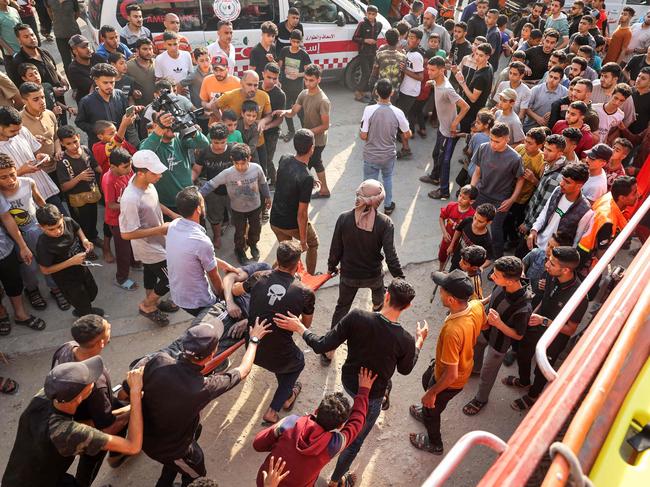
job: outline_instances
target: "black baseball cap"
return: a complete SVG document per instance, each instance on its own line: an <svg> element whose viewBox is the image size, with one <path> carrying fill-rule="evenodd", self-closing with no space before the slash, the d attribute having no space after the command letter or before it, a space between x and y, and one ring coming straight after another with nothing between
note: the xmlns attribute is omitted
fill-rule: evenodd
<svg viewBox="0 0 650 487"><path fill-rule="evenodd" d="M599 143L594 145L591 149L585 152L586 156L592 159L602 159L608 161L613 156L613 151L610 146L604 143Z"/></svg>
<svg viewBox="0 0 650 487"><path fill-rule="evenodd" d="M69 402L79 395L86 386L96 382L103 372L104 366L101 356L96 356L83 361L64 363L56 366L50 371L46 377L44 387L45 394L49 399L56 400L60 402Z"/></svg>
<svg viewBox="0 0 650 487"><path fill-rule="evenodd" d="M442 288L456 298L466 300L472 296L474 292L474 286L466 273L458 268L448 273L437 271L432 272L431 275L432 280Z"/></svg>
<svg viewBox="0 0 650 487"><path fill-rule="evenodd" d="M208 313L201 321L187 329L181 340L182 346L185 354L191 358L198 360L205 358L215 350L224 331L223 323L219 317L212 314Z"/></svg>

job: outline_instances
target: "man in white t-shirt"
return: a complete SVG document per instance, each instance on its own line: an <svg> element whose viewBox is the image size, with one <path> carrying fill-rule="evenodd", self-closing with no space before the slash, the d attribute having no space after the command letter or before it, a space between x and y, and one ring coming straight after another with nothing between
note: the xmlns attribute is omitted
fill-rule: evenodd
<svg viewBox="0 0 650 487"><path fill-rule="evenodd" d="M222 55L228 59L228 75L234 75L236 62L234 46L231 44L233 35L233 29L231 21L219 21L217 25L217 32L218 40L207 47L211 59L218 55Z"/></svg>
<svg viewBox="0 0 650 487"><path fill-rule="evenodd" d="M390 101L393 90L390 80L383 78L377 81L375 88L378 98L377 104L368 106L364 109L360 134L360 138L365 141L363 153L364 162L363 171L364 181L370 179L379 180L379 175L381 171L386 196L384 201L385 213L390 215L396 206L392 199L392 176L396 160L396 134L401 131L403 137L409 138L411 134L408 121L403 111L392 105Z"/></svg>
<svg viewBox="0 0 650 487"><path fill-rule="evenodd" d="M171 80L177 85L190 74L193 68L191 55L189 52L180 50L180 36L175 32L169 32L167 31L163 33L163 40L166 51L156 57L154 65L156 79L167 78Z"/></svg>
<svg viewBox="0 0 650 487"><path fill-rule="evenodd" d="M586 158L585 160L589 168L589 178L582 188L583 195L592 203L607 192L607 178L604 168L608 163L614 151L606 144L600 143L594 146L589 150L585 152Z"/></svg>
<svg viewBox="0 0 650 487"><path fill-rule="evenodd" d="M619 125L624 120L625 115L621 107L632 94L632 89L627 85L622 83L617 85L612 94L611 98L606 103L601 103L593 104L592 107L597 114L599 119L599 123L598 134L600 142L605 143L611 130Z"/></svg>
<svg viewBox="0 0 650 487"><path fill-rule="evenodd" d="M632 24L631 29L631 38L622 55L621 60L627 63L633 55L644 53L650 45L650 12L647 12L642 22Z"/></svg>
<svg viewBox="0 0 650 487"><path fill-rule="evenodd" d="M419 48L420 42L423 36L423 31L416 28L411 28L408 34L407 41L407 58L406 65L403 70L404 76L400 86L400 92L396 107L400 108L407 117L412 107L420 93L424 70L424 59ZM397 158L406 158L412 155L408 142L408 138L401 137L402 150L398 152Z"/></svg>

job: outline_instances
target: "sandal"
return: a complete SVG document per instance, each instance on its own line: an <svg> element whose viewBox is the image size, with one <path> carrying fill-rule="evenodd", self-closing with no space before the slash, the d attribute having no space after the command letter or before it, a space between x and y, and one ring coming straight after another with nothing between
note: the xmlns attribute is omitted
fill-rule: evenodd
<svg viewBox="0 0 650 487"><path fill-rule="evenodd" d="M69 310L71 306L63 294L59 289L55 289L57 290L50 290L50 294L55 300L60 310L64 311Z"/></svg>
<svg viewBox="0 0 650 487"><path fill-rule="evenodd" d="M297 399L302 389L302 384L298 381L297 381L294 386L292 392L293 399L291 401L288 407L283 405L283 410L287 411L291 411L293 409Z"/></svg>
<svg viewBox="0 0 650 487"><path fill-rule="evenodd" d="M469 416L473 416L479 413L488 402L483 402L473 399L463 407L462 411L465 415Z"/></svg>
<svg viewBox="0 0 650 487"><path fill-rule="evenodd" d="M530 387L530 384L528 385L521 384L521 383L518 377L510 375L511 376L504 377L501 382L505 385L511 387L519 388L522 389L526 389Z"/></svg>
<svg viewBox="0 0 650 487"><path fill-rule="evenodd" d="M517 411L525 411L529 409L533 406L536 400L527 394L516 400L511 403L511 408Z"/></svg>
<svg viewBox="0 0 650 487"><path fill-rule="evenodd" d="M415 419L420 422L423 422L423 407L420 405L411 405L409 408L409 412L411 416Z"/></svg>
<svg viewBox="0 0 650 487"><path fill-rule="evenodd" d="M32 307L37 310L43 310L47 307L47 303L42 296L39 289L38 288L31 290L25 289L25 293Z"/></svg>
<svg viewBox="0 0 650 487"><path fill-rule="evenodd" d="M139 314L149 319L155 323L161 326L165 326L169 325L169 320L167 316L158 309L151 312L146 312L139 308Z"/></svg>
<svg viewBox="0 0 650 487"><path fill-rule="evenodd" d="M169 300L160 301L157 307L160 311L167 313L173 313L177 312L180 308L172 301L168 299Z"/></svg>
<svg viewBox="0 0 650 487"><path fill-rule="evenodd" d="M11 331L11 323L8 315L4 315L6 316L0 318L0 336L4 336L8 335Z"/></svg>
<svg viewBox="0 0 650 487"><path fill-rule="evenodd" d="M341 480L337 482L331 481L328 482L328 487L354 487L358 481L356 474L351 473L347 471L341 478Z"/></svg>
<svg viewBox="0 0 650 487"><path fill-rule="evenodd" d="M389 409L390 405L390 395L392 388L392 381L389 379L387 387L382 401L381 410L385 411Z"/></svg>
<svg viewBox="0 0 650 487"><path fill-rule="evenodd" d="M137 289L138 289L138 284L134 281L129 278L126 279L126 280L121 283L120 283L116 280L113 281L113 284L118 287L124 290L129 291L133 291Z"/></svg>
<svg viewBox="0 0 650 487"><path fill-rule="evenodd" d="M16 325L25 326L37 331L41 331L45 329L46 325L45 321L40 318L29 315L31 316L25 320L15 320Z"/></svg>
<svg viewBox="0 0 650 487"><path fill-rule="evenodd" d="M19 386L17 382L13 379L0 377L0 392L4 394L12 395L17 393Z"/></svg>
<svg viewBox="0 0 650 487"><path fill-rule="evenodd" d="M443 445L436 445L432 444L427 434L425 433L410 433L410 441L413 446L419 450L426 451L435 455L442 455L443 451Z"/></svg>

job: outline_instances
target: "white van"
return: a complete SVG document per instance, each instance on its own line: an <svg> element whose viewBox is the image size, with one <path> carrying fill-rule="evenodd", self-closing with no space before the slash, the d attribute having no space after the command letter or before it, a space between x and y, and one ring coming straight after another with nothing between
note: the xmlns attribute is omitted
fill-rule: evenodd
<svg viewBox="0 0 650 487"><path fill-rule="evenodd" d="M608 19L609 30L610 34L614 32L618 23L618 18L624 7L629 6L635 10L635 16L632 22L634 23L642 19L650 9L650 0L606 0L605 3ZM567 0L565 3L564 11L569 12L570 10L570 6L573 4L573 0Z"/></svg>
<svg viewBox="0 0 650 487"><path fill-rule="evenodd" d="M111 25L119 29L126 24L126 7L134 2L141 6L145 24L154 35L163 31L163 18L166 13L172 12L177 14L181 21L181 33L187 37L192 46L197 47L216 41L216 23L225 16L237 17L232 21L234 32L232 42L236 49L237 71L247 70L250 50L258 43L261 35L259 28L264 21L272 21L278 25L287 18L288 8L295 6L301 11L301 22L304 27L304 46L314 62L322 67L326 78L344 78L346 86L352 89L359 70L358 59L358 45L351 39L359 21L364 18L366 5L358 0L186 0L176 1L154 0L86 0L87 14L96 38L101 25ZM388 21L379 14L378 19L383 26L382 33L390 27ZM215 13L215 6L219 7L219 18Z"/></svg>

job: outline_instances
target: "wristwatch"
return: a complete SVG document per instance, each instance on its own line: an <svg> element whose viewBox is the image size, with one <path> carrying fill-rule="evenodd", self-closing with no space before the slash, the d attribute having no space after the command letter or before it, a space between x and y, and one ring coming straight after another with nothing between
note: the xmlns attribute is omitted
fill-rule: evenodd
<svg viewBox="0 0 650 487"><path fill-rule="evenodd" d="M548 327L550 323L550 320L547 318L543 318L542 323L544 327Z"/></svg>
<svg viewBox="0 0 650 487"><path fill-rule="evenodd" d="M252 336L250 339L250 342L257 345L260 341L260 338L256 336Z"/></svg>

